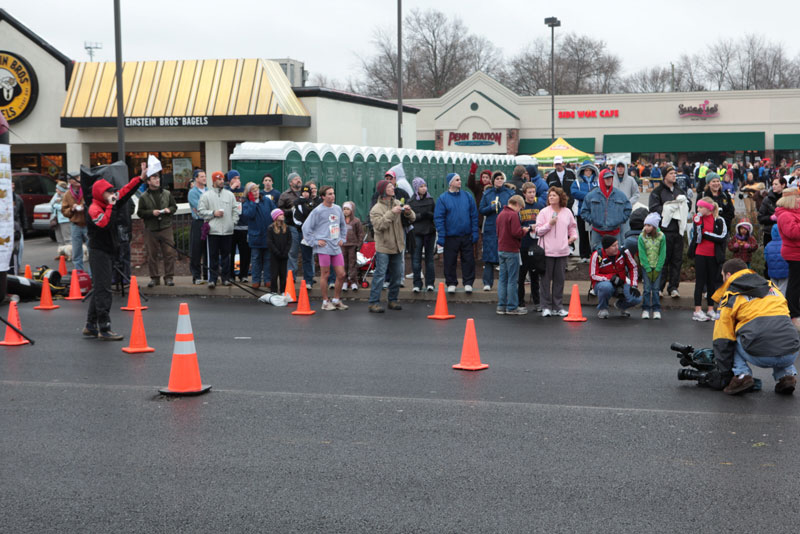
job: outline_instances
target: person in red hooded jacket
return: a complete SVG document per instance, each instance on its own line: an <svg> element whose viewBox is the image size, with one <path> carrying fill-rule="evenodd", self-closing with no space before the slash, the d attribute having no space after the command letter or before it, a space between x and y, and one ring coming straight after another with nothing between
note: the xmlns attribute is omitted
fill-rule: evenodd
<svg viewBox="0 0 800 534"><path fill-rule="evenodd" d="M122 341L123 336L112 332L109 312L112 304L111 286L113 263L118 254L119 242L117 227L120 210L135 192L146 176L147 163L141 162L141 176L134 177L119 192L114 192L112 184L101 178L90 185L88 177L81 176L85 199L91 185L91 204L88 209L87 223L88 227L92 289L86 325L82 333L86 337L97 338L109 341Z"/></svg>
<svg viewBox="0 0 800 534"><path fill-rule="evenodd" d="M774 215L777 221L778 230L782 240L781 255L788 264L789 268L786 297L791 318L796 327L800 330L800 199L797 188L791 188L784 191L781 199L777 201L777 206Z"/></svg>

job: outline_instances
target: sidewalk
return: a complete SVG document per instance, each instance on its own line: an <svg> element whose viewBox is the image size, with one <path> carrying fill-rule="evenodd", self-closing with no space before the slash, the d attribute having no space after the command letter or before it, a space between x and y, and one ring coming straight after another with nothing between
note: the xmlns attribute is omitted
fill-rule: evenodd
<svg viewBox="0 0 800 534"><path fill-rule="evenodd" d="M234 285L228 286L217 285L215 289L210 289L205 285L192 285L190 276L174 277L175 286L169 287L162 285L151 288L146 287L146 276L140 282L140 293L149 296L198 296L240 298L254 298L251 294ZM449 302L490 303L497 303L497 284L495 283L493 290L488 292L482 291L481 286L476 286L472 295L467 295L460 285L455 294L447 295ZM694 282L682 282L679 287L681 298L661 298L662 309L693 309ZM597 305L597 298L587 296L590 285L589 281L565 281L564 308L568 307L573 282L578 284L582 305L593 307ZM411 279L405 279L406 288L401 286L399 300L403 302L418 301L428 301L435 303L437 296L436 292L413 293L411 286ZM363 288L356 291L342 292L342 300L367 301L369 294L369 288ZM309 298L313 300L321 300L321 293L317 283L309 292ZM249 283L243 285L253 292L263 294L263 290L253 290ZM526 297L529 298L529 288L526 287Z"/></svg>

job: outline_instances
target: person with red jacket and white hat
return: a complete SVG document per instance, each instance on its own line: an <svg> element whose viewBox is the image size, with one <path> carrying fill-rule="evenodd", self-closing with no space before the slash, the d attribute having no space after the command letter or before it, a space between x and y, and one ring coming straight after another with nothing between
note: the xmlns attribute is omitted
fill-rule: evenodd
<svg viewBox="0 0 800 534"><path fill-rule="evenodd" d="M620 251L617 237L612 235L604 235L602 239L602 248L593 252L590 261L590 276L593 287L598 299L598 318L605 319L609 317L609 300L613 297L619 297L615 305L620 311L622 317L629 317L630 313L626 310L641 303L641 298L638 294L638 268L629 250Z"/></svg>
<svg viewBox="0 0 800 534"><path fill-rule="evenodd" d="M133 177L119 192L114 192L112 184L103 179L96 180L91 186L92 203L89 207L87 220L89 240L91 274L92 278L92 290L86 324L82 334L86 337L97 338L108 341L120 341L125 336L111 332L110 311L112 300L111 288L113 263L118 254L119 240L117 228L119 221L121 207L135 193L147 174L147 163L141 162L141 176ZM85 197L89 186L88 179L81 179Z"/></svg>

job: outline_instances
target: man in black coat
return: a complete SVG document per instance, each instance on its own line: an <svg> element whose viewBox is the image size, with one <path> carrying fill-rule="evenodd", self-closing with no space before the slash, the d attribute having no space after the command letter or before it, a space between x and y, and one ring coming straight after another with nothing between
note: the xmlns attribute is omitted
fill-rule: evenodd
<svg viewBox="0 0 800 534"><path fill-rule="evenodd" d="M782 196L783 191L787 185L786 179L782 177L777 177L772 180L772 189L763 200L759 209L757 219L763 230L763 245L766 246L771 240L771 234L772 226L776 223L772 218L776 209L776 203Z"/></svg>
<svg viewBox="0 0 800 534"><path fill-rule="evenodd" d="M661 291L666 286L668 293L674 298L680 297L678 290L685 240L680 231L678 218L672 218L668 227L661 227L666 239L666 256L661 284ZM677 184L677 174L673 166L667 166L664 170L662 183L657 186L649 196L649 211L663 215L662 210L665 203L674 200L683 195L688 205L690 205L687 195Z"/></svg>
<svg viewBox="0 0 800 534"><path fill-rule="evenodd" d="M568 197L568 202L567 207L571 210L574 203L574 199L571 193L571 187L576 178L575 174L572 170L565 168L562 157L557 155L554 159L554 163L555 169L548 174L546 180L548 188L553 187L559 187L564 190Z"/></svg>

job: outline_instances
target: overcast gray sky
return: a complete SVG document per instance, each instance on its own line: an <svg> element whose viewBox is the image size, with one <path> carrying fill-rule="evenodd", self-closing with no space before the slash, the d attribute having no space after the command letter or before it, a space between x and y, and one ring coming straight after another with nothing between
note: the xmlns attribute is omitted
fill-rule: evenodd
<svg viewBox="0 0 800 534"><path fill-rule="evenodd" d="M123 20L123 60L291 57L305 62L307 71L343 81L360 75L359 56L370 55L373 28L382 25L396 32L396 0L297 0L293 1L195 0L121 0ZM458 15L472 32L488 37L509 57L517 53L525 44L538 37L550 37L543 18L556 15L563 23L558 31L573 31L604 39L610 51L621 57L625 74L650 66L664 65L681 54L699 52L716 39L733 37L758 28L772 41L782 40L792 58L800 55L800 40L794 38L793 24L800 14L795 0L749 1L692 0L652 1L633 0L552 2L512 0L439 0L435 2L403 0L403 10L435 8L451 16ZM88 61L84 40L103 43L94 59L111 61L114 57L113 2L109 0L4 0L0 6L73 60Z"/></svg>

